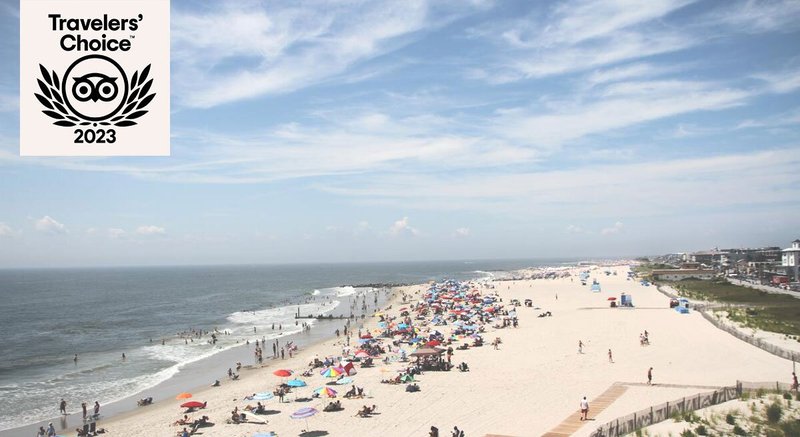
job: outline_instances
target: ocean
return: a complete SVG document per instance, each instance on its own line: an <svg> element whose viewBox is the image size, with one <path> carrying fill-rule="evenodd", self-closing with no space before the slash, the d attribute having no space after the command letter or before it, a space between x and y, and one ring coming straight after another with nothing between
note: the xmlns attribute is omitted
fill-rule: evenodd
<svg viewBox="0 0 800 437"><path fill-rule="evenodd" d="M570 260L510 260L500 261L411 262L399 263L109 268L81 269L28 269L0 270L0 328L3 350L0 367L0 437L19 435L12 430L58 417L58 400L65 398L70 414L79 410L81 402L108 404L178 380L201 376L206 361L219 368L232 361L215 362L213 358L241 348L248 341L300 335L303 327L295 322L295 313L346 315L361 308L353 303L359 296L373 308L385 300L385 290L371 288L375 284L416 283L446 279L466 280L500 274L505 271L532 266L567 264ZM311 337L302 339L306 344L332 336L333 326L322 328L316 320L301 320L312 324ZM228 332L219 336L216 344L208 344L208 334L200 338L178 335L198 330L211 331ZM227 358L254 361L249 350ZM265 348L265 358L272 353Z"/></svg>

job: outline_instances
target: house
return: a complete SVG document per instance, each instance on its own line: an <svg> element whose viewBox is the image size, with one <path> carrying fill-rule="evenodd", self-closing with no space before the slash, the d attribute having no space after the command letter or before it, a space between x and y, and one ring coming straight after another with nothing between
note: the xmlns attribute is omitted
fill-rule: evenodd
<svg viewBox="0 0 800 437"><path fill-rule="evenodd" d="M791 247L782 250L782 266L789 277L794 279L794 282L800 282L800 276L798 275L800 266L800 239L798 239L793 241Z"/></svg>
<svg viewBox="0 0 800 437"><path fill-rule="evenodd" d="M656 280L677 281L684 279L694 279L709 280L715 278L715 273L713 270L695 269L666 269L662 270L653 270L651 274Z"/></svg>

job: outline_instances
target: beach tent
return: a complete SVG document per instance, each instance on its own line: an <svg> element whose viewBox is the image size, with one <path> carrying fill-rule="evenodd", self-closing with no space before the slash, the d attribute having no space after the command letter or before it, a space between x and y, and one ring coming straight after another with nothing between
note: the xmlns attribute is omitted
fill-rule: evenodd
<svg viewBox="0 0 800 437"><path fill-rule="evenodd" d="M439 355L445 351L441 350L438 350L431 348L421 348L410 354L410 356L414 357L421 356L430 356Z"/></svg>

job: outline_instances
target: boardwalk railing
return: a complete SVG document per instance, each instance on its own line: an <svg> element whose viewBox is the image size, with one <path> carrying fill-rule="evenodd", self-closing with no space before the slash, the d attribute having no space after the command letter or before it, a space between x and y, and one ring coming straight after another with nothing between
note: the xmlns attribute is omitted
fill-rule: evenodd
<svg viewBox="0 0 800 437"><path fill-rule="evenodd" d="M776 382L751 382L737 381L736 385L731 387L724 387L711 391L649 407L611 421L597 428L589 437L615 437L635 432L636 430L667 420L677 414L694 411L736 399L744 392L761 390L782 392L790 390L791 384Z"/></svg>

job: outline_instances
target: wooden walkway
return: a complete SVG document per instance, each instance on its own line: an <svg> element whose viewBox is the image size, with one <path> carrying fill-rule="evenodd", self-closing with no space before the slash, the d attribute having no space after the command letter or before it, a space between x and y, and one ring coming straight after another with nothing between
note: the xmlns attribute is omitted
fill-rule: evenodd
<svg viewBox="0 0 800 437"><path fill-rule="evenodd" d="M626 385L614 384L599 396L589 402L589 417L591 422L591 418L596 416L605 409L624 393L627 389ZM560 424L543 436L546 437L565 437L570 436L581 428L587 421L580 421L580 412L576 407L576 412L571 415Z"/></svg>

